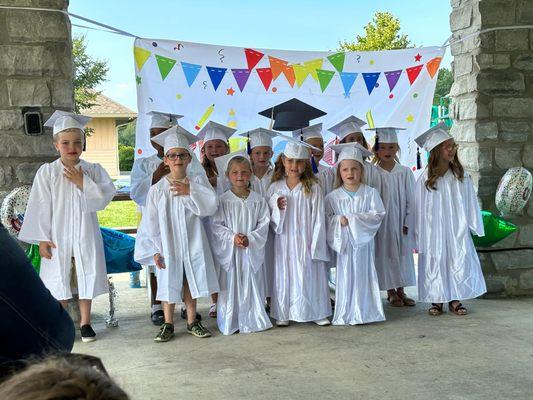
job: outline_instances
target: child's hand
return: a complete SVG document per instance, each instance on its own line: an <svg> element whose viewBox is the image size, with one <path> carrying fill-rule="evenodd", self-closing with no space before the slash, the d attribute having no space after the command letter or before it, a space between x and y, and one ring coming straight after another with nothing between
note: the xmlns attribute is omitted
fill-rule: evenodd
<svg viewBox="0 0 533 400"><path fill-rule="evenodd" d="M249 242L247 236L243 234L236 234L234 237L234 244L239 248L246 248L249 246Z"/></svg>
<svg viewBox="0 0 533 400"><path fill-rule="evenodd" d="M154 259L156 267L160 269L165 269L166 267L164 261L164 259L159 252L154 255Z"/></svg>
<svg viewBox="0 0 533 400"><path fill-rule="evenodd" d="M277 205L280 210L284 210L286 208L287 204L287 199L284 197L279 197L277 200Z"/></svg>
<svg viewBox="0 0 533 400"><path fill-rule="evenodd" d="M161 162L157 168L152 175L152 185L158 182L163 176L167 175L170 171L169 167L165 164Z"/></svg>
<svg viewBox="0 0 533 400"><path fill-rule="evenodd" d="M243 248L247 248L249 245L249 241L247 236L243 234L241 234L241 244Z"/></svg>
<svg viewBox="0 0 533 400"><path fill-rule="evenodd" d="M348 225L349 223L348 219L345 216L341 216L340 221L341 226L343 226L343 227Z"/></svg>
<svg viewBox="0 0 533 400"><path fill-rule="evenodd" d="M56 248L55 244L53 242L49 241L42 241L40 242L39 243L39 253L42 258L51 259L52 257L51 248Z"/></svg>
<svg viewBox="0 0 533 400"><path fill-rule="evenodd" d="M403 234L406 235L408 234L408 228L407 226L403 226Z"/></svg>
<svg viewBox="0 0 533 400"><path fill-rule="evenodd" d="M186 195L190 195L190 185L188 179L186 179L185 182L173 182L171 185L171 191L174 195L179 196Z"/></svg>
<svg viewBox="0 0 533 400"><path fill-rule="evenodd" d="M66 178L71 182L77 186L80 190L83 190L83 171L81 167L80 166L79 170L73 167L65 166L64 169L63 173L65 177Z"/></svg>

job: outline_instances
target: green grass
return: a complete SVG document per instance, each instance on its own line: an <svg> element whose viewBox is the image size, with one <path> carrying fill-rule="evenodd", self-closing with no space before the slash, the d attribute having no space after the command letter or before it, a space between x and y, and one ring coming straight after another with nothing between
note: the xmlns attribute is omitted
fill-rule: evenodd
<svg viewBox="0 0 533 400"><path fill-rule="evenodd" d="M97 213L99 222L101 226L112 228L121 227L137 227L137 208L135 202L131 201L116 201L112 202L103 210Z"/></svg>

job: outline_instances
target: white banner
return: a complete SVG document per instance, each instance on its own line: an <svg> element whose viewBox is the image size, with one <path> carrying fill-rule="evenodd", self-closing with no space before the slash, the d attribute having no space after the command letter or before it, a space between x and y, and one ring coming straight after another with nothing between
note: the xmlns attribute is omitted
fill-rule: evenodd
<svg viewBox="0 0 533 400"><path fill-rule="evenodd" d="M135 70L137 86L138 116L135 157L143 157L155 153L149 141L149 119L145 113L155 110L184 115L179 124L195 134L209 119L236 128L239 133L259 127L269 128L271 121L257 113L292 98L296 98L328 113L310 124L323 122L326 143L333 139L333 135L325 130L351 114L377 126L393 126L406 128L400 139L402 163L412 168L416 166L416 145L412 139L429 127L432 101L439 67L444 51L442 47L429 47L400 50L365 52L320 52L276 50L209 45L195 43L137 38L134 45ZM373 144L373 133L369 131L364 134L369 142ZM274 149L276 153L282 149L283 143L277 143Z"/></svg>

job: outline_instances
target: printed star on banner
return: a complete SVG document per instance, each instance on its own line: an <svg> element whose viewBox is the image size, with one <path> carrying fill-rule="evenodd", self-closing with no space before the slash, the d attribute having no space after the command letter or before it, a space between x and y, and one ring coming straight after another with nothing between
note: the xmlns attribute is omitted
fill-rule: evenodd
<svg viewBox="0 0 533 400"><path fill-rule="evenodd" d="M141 76L136 76L136 84L139 85L142 83L142 80Z"/></svg>
<svg viewBox="0 0 533 400"><path fill-rule="evenodd" d="M419 53L414 57L414 58L416 62L420 62L422 57Z"/></svg>
<svg viewBox="0 0 533 400"><path fill-rule="evenodd" d="M407 116L406 119L407 122L413 122L414 120L414 116L411 114Z"/></svg>
<svg viewBox="0 0 533 400"><path fill-rule="evenodd" d="M229 96L233 96L235 92L235 90L231 87L227 89L226 89L228 97Z"/></svg>

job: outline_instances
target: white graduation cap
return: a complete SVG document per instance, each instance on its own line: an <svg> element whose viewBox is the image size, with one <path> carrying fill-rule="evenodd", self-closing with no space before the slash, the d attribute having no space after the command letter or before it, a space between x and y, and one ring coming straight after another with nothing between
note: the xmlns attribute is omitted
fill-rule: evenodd
<svg viewBox="0 0 533 400"><path fill-rule="evenodd" d="M354 148L358 150L363 158L372 156L374 154L373 153L360 144L356 142L351 142L353 143L347 143L332 145L331 148L336 153L340 155L341 152L345 149L347 149Z"/></svg>
<svg viewBox="0 0 533 400"><path fill-rule="evenodd" d="M231 137L236 130L227 126L218 123L213 121L209 121L200 131L197 136L198 140L203 140L204 144L211 140L221 140L225 142Z"/></svg>
<svg viewBox="0 0 533 400"><path fill-rule="evenodd" d="M328 129L328 130L336 135L341 141L347 136L352 133L359 133L363 134L362 130L362 126L366 125L366 122L352 115L346 118L340 122Z"/></svg>
<svg viewBox="0 0 533 400"><path fill-rule="evenodd" d="M221 175L225 174L229 163L233 158L240 156L245 158L248 160L250 159L244 150L240 150L235 152L234 152L221 156L218 157L214 159L219 175Z"/></svg>
<svg viewBox="0 0 533 400"><path fill-rule="evenodd" d="M198 138L185 129L179 126L174 126L161 133L150 139L153 141L163 147L165 155L170 149L176 148L180 148L187 149L191 153L189 146L194 142L198 141Z"/></svg>
<svg viewBox="0 0 533 400"><path fill-rule="evenodd" d="M320 151L319 149L305 142L300 141L299 139L284 135L277 132L277 136L288 141L283 151L284 156L288 158L295 159L310 159L310 150Z"/></svg>
<svg viewBox="0 0 533 400"><path fill-rule="evenodd" d="M292 132L292 136L297 139L302 139L305 141L312 138L323 138L322 133L322 123L319 123L300 129L298 129Z"/></svg>
<svg viewBox="0 0 533 400"><path fill-rule="evenodd" d="M75 114L74 113L58 110L57 109L44 124L45 127L53 128L53 136L65 130L70 129L78 129L83 132L86 125L92 118L88 116Z"/></svg>
<svg viewBox="0 0 533 400"><path fill-rule="evenodd" d="M391 127L377 127L373 128L369 128L365 130L372 131L376 131L377 142L382 143L398 143L398 138L397 133L402 130L405 130L405 128Z"/></svg>
<svg viewBox="0 0 533 400"><path fill-rule="evenodd" d="M166 112L156 111L155 110L147 113L151 118L150 129L155 128L163 128L167 129L174 125L178 125L178 120L184 116L180 115Z"/></svg>
<svg viewBox="0 0 533 400"><path fill-rule="evenodd" d="M278 133L272 130L267 129L263 128L257 128L250 131L243 133L239 134L239 136L248 137L250 145L249 148L252 149L256 147L265 146L272 148L273 147L273 143L272 139L278 135Z"/></svg>
<svg viewBox="0 0 533 400"><path fill-rule="evenodd" d="M440 144L448 140L453 138L449 133L447 125L443 121L423 133L414 139L418 146L422 147L428 152Z"/></svg>

